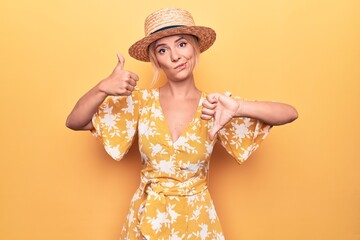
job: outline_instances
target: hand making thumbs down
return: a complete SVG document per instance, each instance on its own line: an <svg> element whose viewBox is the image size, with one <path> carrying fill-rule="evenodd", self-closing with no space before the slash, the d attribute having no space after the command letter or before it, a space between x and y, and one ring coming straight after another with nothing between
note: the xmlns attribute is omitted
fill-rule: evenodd
<svg viewBox="0 0 360 240"><path fill-rule="evenodd" d="M213 140L218 131L224 127L233 117L235 117L239 107L239 102L235 100L228 96L217 93L214 93L207 95L206 99L203 103L203 108L201 114L201 119L207 120L214 119L214 124L211 130L210 128L209 134L210 140Z"/></svg>

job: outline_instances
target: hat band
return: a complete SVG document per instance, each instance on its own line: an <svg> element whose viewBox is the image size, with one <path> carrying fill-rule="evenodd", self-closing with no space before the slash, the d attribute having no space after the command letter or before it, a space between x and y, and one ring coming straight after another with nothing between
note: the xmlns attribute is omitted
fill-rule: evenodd
<svg viewBox="0 0 360 240"><path fill-rule="evenodd" d="M178 27L182 27L186 25L171 25L173 26L169 26L161 28L149 34L151 35L161 31L169 29Z"/></svg>

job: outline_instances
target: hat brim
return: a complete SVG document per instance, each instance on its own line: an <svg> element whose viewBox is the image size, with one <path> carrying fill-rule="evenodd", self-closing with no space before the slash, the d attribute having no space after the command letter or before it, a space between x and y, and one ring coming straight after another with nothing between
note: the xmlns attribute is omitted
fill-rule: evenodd
<svg viewBox="0 0 360 240"><path fill-rule="evenodd" d="M148 51L149 45L154 42L164 37L170 36L174 35L185 34L193 35L198 38L199 44L200 52L204 52L211 46L212 46L216 39L216 34L214 30L208 27L198 26L181 26L177 27L171 28L154 33L140 40L135 43L129 48L129 52L130 56L138 60L148 62L150 61Z"/></svg>

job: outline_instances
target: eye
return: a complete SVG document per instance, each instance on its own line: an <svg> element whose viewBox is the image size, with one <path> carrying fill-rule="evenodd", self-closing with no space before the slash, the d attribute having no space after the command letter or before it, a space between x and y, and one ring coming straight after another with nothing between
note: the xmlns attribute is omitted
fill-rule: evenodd
<svg viewBox="0 0 360 240"><path fill-rule="evenodd" d="M166 51L166 49L164 48L162 48L158 50L159 55L160 54L164 54Z"/></svg>
<svg viewBox="0 0 360 240"><path fill-rule="evenodd" d="M186 47L187 43L188 42L180 42L179 45L181 47Z"/></svg>

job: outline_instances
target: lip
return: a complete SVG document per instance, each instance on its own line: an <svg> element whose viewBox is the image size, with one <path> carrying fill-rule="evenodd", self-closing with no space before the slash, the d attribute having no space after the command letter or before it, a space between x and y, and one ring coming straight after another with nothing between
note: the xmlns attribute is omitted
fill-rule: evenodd
<svg viewBox="0 0 360 240"><path fill-rule="evenodd" d="M181 69L185 67L186 66L186 62L181 64L180 64L175 67L174 69Z"/></svg>

